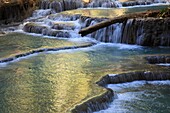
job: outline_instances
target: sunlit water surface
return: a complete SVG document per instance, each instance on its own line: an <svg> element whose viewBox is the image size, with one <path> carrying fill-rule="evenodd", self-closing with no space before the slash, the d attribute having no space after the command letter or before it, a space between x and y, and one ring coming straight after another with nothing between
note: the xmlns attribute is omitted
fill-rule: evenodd
<svg viewBox="0 0 170 113"><path fill-rule="evenodd" d="M154 48L150 47L143 47L134 45L114 44L109 44L99 43L92 47L81 49L68 50L64 50L56 52L47 52L31 56L27 58L23 59L18 59L17 61L6 63L0 64L0 112L5 113L61 113L70 112L70 109L74 106L92 97L100 94L106 91L106 89L97 86L95 83L97 81L103 76L110 73L115 74L126 72L139 71L165 71L169 73L169 67L162 66L158 65L152 65L148 64L144 58L146 55L170 54L170 48L166 48L158 47ZM55 48L69 46L75 46L91 43L92 40L87 40L86 38L62 40L60 39L44 38L41 36L33 36L15 33L16 34L11 34L0 37L0 59L7 58L15 55L42 48ZM138 105L144 106L142 109L148 110L143 104L147 101L145 100L144 96L153 92L160 92L165 90L160 87L164 87L167 92L169 87L159 86L155 89L156 85L148 86L146 84L146 89L141 86L138 91L132 91L133 88L128 88L128 91L118 93L118 97L120 95L126 96L130 95L134 92L134 97L127 101L127 107L133 107L133 102L130 101L133 100L136 102L135 98L139 96L144 103L142 103L138 102ZM97 16L102 15L106 17L110 15L119 15L116 10L114 11L110 9L99 11L102 9L88 9L85 11L83 9L71 11L75 14L78 10L79 12L84 14ZM159 104L163 103L169 105L169 103L164 99L160 99L156 102ZM134 107L132 111L138 111L138 108ZM129 9L125 11L126 12L131 11L134 9ZM163 93L162 95L168 96L168 93ZM123 9L119 9L123 12L119 14L124 14ZM162 106L158 106L157 109L162 108ZM140 93L138 92L148 92L146 93ZM69 11L63 13L70 13ZM152 110L156 108L151 107ZM121 107L121 102L119 102ZM121 100L121 98L117 100Z"/></svg>
<svg viewBox="0 0 170 113"><path fill-rule="evenodd" d="M56 52L51 52L43 53L24 59L14 62L8 63L0 68L0 112L6 113L9 112L33 112L31 113L40 112L61 112L65 112L73 107L77 103L88 98L102 93L105 89L100 88L94 83L101 77L109 73L118 73L143 70L148 71L159 70L163 71L168 71L169 68L155 65L151 65L147 64L143 57L147 55L154 54L170 54L169 48L150 48L130 45L114 44L103 44L101 43L89 48L73 50L67 50ZM22 37L23 43L23 47L23 52L28 49L29 50L33 48L50 47L56 45L57 47L66 44L66 45L73 44L73 42L67 41L58 40L50 39L43 39L26 35L21 34L17 34L17 37ZM11 41L11 36L0 37L2 40L6 38L6 44L0 46L7 49L5 51L1 51L1 56L7 56L6 52L8 50L8 54L15 54L16 51L22 52L20 40ZM12 51L9 50L11 46L12 46ZM35 40L41 40L39 43ZM14 45L18 47L13 48ZM27 39L28 37L32 40ZM30 47L28 48L24 48L25 47Z"/></svg>
<svg viewBox="0 0 170 113"><path fill-rule="evenodd" d="M123 8L96 8L80 9L68 11L61 12L64 14L80 14L84 16L97 17L103 17L112 18L117 16L121 16L122 15L136 12L140 12L150 10L158 10L163 9L169 6L167 5L162 5L158 6L154 6L146 7L147 6L140 7L142 6L138 7L134 8L135 7Z"/></svg>

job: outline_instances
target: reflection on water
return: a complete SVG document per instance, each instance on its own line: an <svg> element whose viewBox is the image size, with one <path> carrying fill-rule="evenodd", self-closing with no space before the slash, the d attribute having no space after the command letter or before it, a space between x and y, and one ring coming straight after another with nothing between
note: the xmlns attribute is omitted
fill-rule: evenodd
<svg viewBox="0 0 170 113"><path fill-rule="evenodd" d="M87 44L89 42L82 42L82 41L78 43L79 42L69 42L65 40L59 40L46 38L42 38L39 36L35 37L37 36L24 35L24 34L13 33L5 36L1 36L0 39L0 59L5 58L3 57L8 57L13 56L17 54L24 53L35 49L46 48L56 48L68 46L75 46Z"/></svg>
<svg viewBox="0 0 170 113"><path fill-rule="evenodd" d="M128 8L115 8L107 9L105 8L101 9L103 8L95 9L80 9L68 11L63 12L61 13L68 14L73 14L71 15L77 14L81 14L85 16L98 17L105 17L112 18L118 16L119 16L130 13L145 11L150 10L158 10L168 7L168 5L161 5L163 6L158 6L144 7Z"/></svg>
<svg viewBox="0 0 170 113"><path fill-rule="evenodd" d="M165 71L170 72L169 67L164 67L157 65L153 65L147 64L143 57L148 55L157 54L170 54L169 48L152 48L128 45L118 44L99 44L89 48L56 52L44 53L21 60L17 62L12 62L5 66L0 68L0 113L63 113L68 112L74 106L85 100L94 96L98 95L106 90L96 85L95 82L99 80L103 76L107 74L113 73L120 73L132 71ZM52 39L37 37L30 36L16 33L0 37L0 58L3 58L30 51L34 49L56 47L72 46L77 45L81 45L89 42L75 42L66 40ZM77 14L82 14L87 16L112 17L136 11L148 10L150 8L141 8L129 9L123 8L121 9L85 9L81 9L70 11L62 12L64 13ZM164 6L158 7L151 7L154 9L163 8ZM130 102L128 105L131 106Z"/></svg>
<svg viewBox="0 0 170 113"><path fill-rule="evenodd" d="M155 70L168 71L168 67L154 66L155 65L146 64L146 62L142 57L149 54L170 54L169 48L159 49L161 48L145 48L137 46L133 46L117 44L99 44L89 48L83 49L63 51L45 54L41 54L16 62L10 63L8 66L0 68L0 112L6 113L10 112L17 113L22 113L26 112L35 113L39 112L50 113L59 113L68 112L75 105L91 97L99 94L104 92L105 90L94 84L101 77L109 73L119 73L131 71L142 70ZM63 44L58 40L56 40L56 45ZM31 47L32 43L24 43L29 47ZM3 45L3 48L8 48L8 46ZM19 45L20 40L15 40L16 41ZM13 51L17 50L19 48L13 48ZM39 43L34 43L35 45L39 45ZM69 44L71 42L64 41ZM35 37L35 41L37 40ZM8 40L9 42L12 40ZM0 54L4 54L3 52Z"/></svg>

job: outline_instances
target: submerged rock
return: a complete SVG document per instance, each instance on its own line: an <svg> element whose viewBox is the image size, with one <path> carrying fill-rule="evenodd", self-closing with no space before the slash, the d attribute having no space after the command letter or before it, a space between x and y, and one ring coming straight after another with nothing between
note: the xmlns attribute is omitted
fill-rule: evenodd
<svg viewBox="0 0 170 113"><path fill-rule="evenodd" d="M58 37L69 38L70 36L69 32L67 31L55 30L43 25L39 25L36 23L29 23L25 25L23 29L25 32L31 33L35 33L44 35Z"/></svg>
<svg viewBox="0 0 170 113"><path fill-rule="evenodd" d="M53 26L52 24L52 29L61 30L74 30L76 28L75 24L70 22L71 23L67 22L67 23L62 22L64 23L60 22L56 22L56 24L55 22Z"/></svg>
<svg viewBox="0 0 170 113"><path fill-rule="evenodd" d="M90 47L96 44L94 43L90 43L88 44L83 45L71 46L62 47L54 48L43 48L35 50L30 51L25 53L18 54L12 57L7 58L3 59L0 59L0 63L8 63L20 58L21 58L31 55L38 53L46 52L53 51L65 50L74 49L83 48Z"/></svg>

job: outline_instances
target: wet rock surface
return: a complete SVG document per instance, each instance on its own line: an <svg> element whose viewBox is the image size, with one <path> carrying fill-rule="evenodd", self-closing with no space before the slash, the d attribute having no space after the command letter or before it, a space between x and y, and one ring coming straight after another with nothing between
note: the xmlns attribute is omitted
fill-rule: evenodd
<svg viewBox="0 0 170 113"><path fill-rule="evenodd" d="M90 47L96 44L94 43L90 43L92 44L89 44L77 46L62 47L58 48L44 48L36 50L33 50L29 52L25 53L18 54L12 57L7 58L3 59L0 60L0 63L6 63L11 62L20 58L35 54L40 53L52 51L56 51L65 50L74 49L83 48Z"/></svg>
<svg viewBox="0 0 170 113"><path fill-rule="evenodd" d="M145 80L147 81L162 80L170 80L170 74L169 70L168 72L152 72L148 71L146 72L142 71L144 72L135 72L125 73L114 75L107 75L102 78L99 82L96 83L100 85L98 86L102 86L104 87L108 85L106 84L114 84L123 83L135 81Z"/></svg>
<svg viewBox="0 0 170 113"><path fill-rule="evenodd" d="M148 61L148 63L152 64L165 63L170 63L170 56L149 56L144 58Z"/></svg>
<svg viewBox="0 0 170 113"><path fill-rule="evenodd" d="M104 7L108 8L119 7L124 7L138 5L147 5L155 3L169 3L169 1L167 0L155 0L137 1L139 0L134 1L122 2L115 0L116 1L110 0L89 0L89 2L85 2L85 0L19 0L17 1L13 0L7 1L1 0L0 3L0 23L7 24L12 23L10 22L22 21L22 20L30 15L31 15L32 11L39 7L39 9L51 9L58 13L59 12L80 8L95 7ZM46 12L51 14L54 12Z"/></svg>
<svg viewBox="0 0 170 113"><path fill-rule="evenodd" d="M80 105L77 105L72 111L72 113L94 113L92 112L97 111L108 108L109 104L113 100L114 96L114 94L112 90L110 89L108 89L105 93L97 97L94 97L94 98L87 101Z"/></svg>
<svg viewBox="0 0 170 113"><path fill-rule="evenodd" d="M59 37L69 38L70 36L71 35L67 32L69 31L60 31L59 29L57 30L51 29L46 26L37 25L36 23L29 23L25 25L23 29L25 32L32 33L40 34L48 36Z"/></svg>
<svg viewBox="0 0 170 113"><path fill-rule="evenodd" d="M170 46L170 19L168 18L163 19L155 18L149 18L145 19L138 19L128 20L132 22L128 23L126 23L125 27L122 29L124 29L122 33L123 33L122 40L121 42L123 43L132 44L136 44L144 46Z"/></svg>
<svg viewBox="0 0 170 113"><path fill-rule="evenodd" d="M143 71L141 72L135 72L125 73L114 75L107 75L100 79L101 80L96 83L100 86L105 87L109 84L114 84L130 82L144 80L148 81L161 80L170 80L170 72L152 72L148 71L148 72ZM92 113L96 111L103 110L101 109L106 109L111 101L113 100L114 102L113 95L114 97L114 92L112 90L108 89L107 89L108 91L102 95L95 98L91 99L86 102L82 103L81 105L77 105L72 111L74 113Z"/></svg>
<svg viewBox="0 0 170 113"><path fill-rule="evenodd" d="M93 17L85 16L81 16L79 19L80 25L81 23L81 28L83 28L94 25L105 20L108 20L108 18L101 18Z"/></svg>
<svg viewBox="0 0 170 113"><path fill-rule="evenodd" d="M149 18L143 19L137 18L139 19L130 19L121 23L114 24L107 27L101 29L97 31L92 33L91 36L96 39L103 42L111 42L118 43L135 44L145 46L170 46L170 24L170 19L168 18L163 19L155 18ZM119 31L119 36L118 34Z"/></svg>

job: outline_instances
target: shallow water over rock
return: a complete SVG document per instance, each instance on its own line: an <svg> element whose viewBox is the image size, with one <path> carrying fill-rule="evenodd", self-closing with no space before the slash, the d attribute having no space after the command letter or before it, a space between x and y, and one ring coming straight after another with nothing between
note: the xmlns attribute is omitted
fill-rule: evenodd
<svg viewBox="0 0 170 113"><path fill-rule="evenodd" d="M88 48L73 50L64 50L56 52L50 52L38 54L35 56L4 64L1 64L0 73L1 82L0 86L2 93L0 94L2 103L0 104L1 112L21 112L25 111L30 112L49 112L51 113L56 112L60 113L68 112L73 106L94 96L101 94L107 90L102 88L95 85L95 82L99 80L100 77L109 73L120 73L124 72L141 70L144 71L167 70L167 67L154 66L147 63L143 57L152 54L170 54L168 51L167 53L168 48L154 48L144 48L139 46L135 46L118 44L98 44L98 45ZM67 46L70 42L65 40L62 44L61 41L63 40L50 39L42 39L42 43L36 43L36 39L37 40L41 40L34 37L30 39L35 43L24 43L26 47L32 48L32 45L38 45L33 48L38 48L44 46L52 44L56 42L56 46L64 46L65 41ZM9 39L9 46L3 45L0 47L9 48L14 43L19 46L21 40L15 40L16 42L11 43ZM25 35L21 36L26 40L28 40ZM20 49L14 48L12 52L19 50ZM5 51L2 51L1 54L3 55ZM8 52L8 56L12 54ZM47 40L47 42L43 41Z"/></svg>
<svg viewBox="0 0 170 113"><path fill-rule="evenodd" d="M121 9L81 9L49 15L54 12L51 10L40 10L35 12L31 18L27 19L24 29L29 35L14 33L16 34L8 34L0 37L0 60L6 62L0 62L0 102L0 112L6 113L11 112L19 113L26 112L35 113L39 112L52 113L67 113L72 111L79 103L81 107L82 102L87 102L91 99L98 97L99 102L95 101L89 103L92 108L88 108L90 112L98 110L105 109L109 106L108 101L111 102L112 96L114 95L113 91L98 86L96 83L98 81L104 76L111 73L117 74L140 71L145 72L159 72L160 71L169 73L169 67L149 64L145 58L149 56L170 55L169 47L164 48L160 47L145 47L134 45L103 43L98 42L90 37L82 37L77 34L80 28L89 26L98 22L105 20L107 16L112 17L134 12L133 8L123 8ZM121 29L116 29L113 34L117 37L114 39L110 38L111 42L120 42L119 38L121 34ZM151 9L159 9L167 6L155 6L157 7L143 8L135 8L135 11L141 11ZM54 8L57 3L46 3L44 2L42 6L44 9L49 8ZM117 25L121 28L122 24L117 24L110 29L114 29ZM2 60L7 58L15 58L10 61ZM80 2L78 0L78 5L74 5L73 9L78 7ZM64 9L53 9L59 12ZM75 0L70 0L67 5L73 1ZM23 32L20 28L18 32ZM103 18L95 18L97 17L105 17ZM37 36L29 36L31 35L39 35ZM71 9L69 6L67 10ZM102 99L99 97L103 95ZM94 102L96 106L93 107ZM103 38L97 37L103 40ZM27 55L31 53L31 56ZM38 18L33 18L38 16Z"/></svg>

